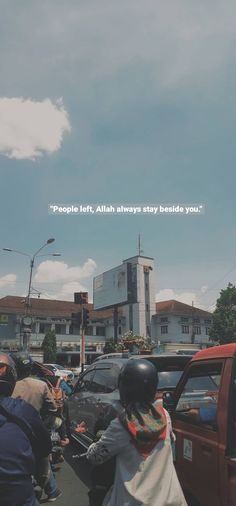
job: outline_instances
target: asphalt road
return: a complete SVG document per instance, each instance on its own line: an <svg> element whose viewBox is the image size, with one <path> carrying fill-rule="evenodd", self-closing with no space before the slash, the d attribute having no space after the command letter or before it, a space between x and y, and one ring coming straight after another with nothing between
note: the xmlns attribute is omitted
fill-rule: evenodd
<svg viewBox="0 0 236 506"><path fill-rule="evenodd" d="M88 495L88 491L90 487L90 466L86 460L87 459L76 460L78 459L72 459L72 455L84 451L73 445L68 446L64 452L65 462L60 467L55 474L58 486L62 491L62 496L55 501L55 505L60 506L89 506ZM43 499L42 499L39 504L52 504Z"/></svg>

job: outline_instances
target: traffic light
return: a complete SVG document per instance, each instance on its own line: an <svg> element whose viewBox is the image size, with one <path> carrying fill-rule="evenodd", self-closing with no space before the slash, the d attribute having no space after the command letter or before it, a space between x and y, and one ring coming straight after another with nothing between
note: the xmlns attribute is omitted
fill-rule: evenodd
<svg viewBox="0 0 236 506"><path fill-rule="evenodd" d="M88 326L89 322L89 311L88 309L84 307L82 310L82 324L83 328L86 328Z"/></svg>
<svg viewBox="0 0 236 506"><path fill-rule="evenodd" d="M76 325L78 327L80 327L81 323L81 312L76 312L78 313L72 313L72 323Z"/></svg>
<svg viewBox="0 0 236 506"><path fill-rule="evenodd" d="M77 304L87 304L88 302L88 292L77 292L75 293L74 294L74 303Z"/></svg>

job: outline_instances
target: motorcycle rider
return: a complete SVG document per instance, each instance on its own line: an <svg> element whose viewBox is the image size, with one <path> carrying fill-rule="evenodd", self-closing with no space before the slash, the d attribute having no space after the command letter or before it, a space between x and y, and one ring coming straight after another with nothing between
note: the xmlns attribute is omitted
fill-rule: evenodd
<svg viewBox="0 0 236 506"><path fill-rule="evenodd" d="M12 395L13 398L22 398L33 406L40 414L43 419L50 417L56 417L57 409L50 390L45 382L37 378L31 377L31 373L33 365L33 360L27 352L18 352L11 355L15 363L17 374L17 382Z"/></svg>
<svg viewBox="0 0 236 506"><path fill-rule="evenodd" d="M17 372L18 379L11 397L15 398L19 398L23 399L29 403L38 411L48 430L53 430L56 422L57 412L57 408L52 395L48 386L45 382L37 378L30 377L33 365L33 361L27 352L18 352L11 355L15 363ZM62 493L58 486L50 465L47 485L46 483L44 490L48 497L48 501L52 502L61 496Z"/></svg>
<svg viewBox="0 0 236 506"><path fill-rule="evenodd" d="M14 399L10 397L14 389L17 378L17 375L14 362L8 354L4 353L0 353L0 446L1 450L0 455L0 500L1 506L36 506L36 501L32 481L32 476L36 471L36 466L42 458L46 457L50 454L51 448L51 442L49 433L44 426L37 411L29 404L23 400L19 399ZM28 432L33 435L32 440L28 436Z"/></svg>
<svg viewBox="0 0 236 506"><path fill-rule="evenodd" d="M187 506L184 496L177 477L173 462L171 443L173 436L170 418L167 412L159 402L154 402L158 381L158 375L155 367L149 360L135 359L127 362L120 371L119 382L120 399L124 409L119 416L112 421L98 442L91 445L88 450L87 458L92 464L99 465L116 456L116 469L113 487L107 493L103 502L103 506L167 506Z"/></svg>

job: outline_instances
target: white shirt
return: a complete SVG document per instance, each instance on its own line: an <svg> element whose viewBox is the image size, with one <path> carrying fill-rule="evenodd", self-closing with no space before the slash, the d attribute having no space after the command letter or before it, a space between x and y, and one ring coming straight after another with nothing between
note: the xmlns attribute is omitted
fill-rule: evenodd
<svg viewBox="0 0 236 506"><path fill-rule="evenodd" d="M87 457L90 462L94 464L100 464L110 459L111 457L116 456L116 470L114 484L104 499L103 506L187 506L181 487L178 480L173 462L171 443L172 428L169 414L165 411L167 422L166 440L158 442L150 454L146 459L140 454L134 445L130 434L123 426L117 417L113 420L99 441L93 444L89 447Z"/></svg>

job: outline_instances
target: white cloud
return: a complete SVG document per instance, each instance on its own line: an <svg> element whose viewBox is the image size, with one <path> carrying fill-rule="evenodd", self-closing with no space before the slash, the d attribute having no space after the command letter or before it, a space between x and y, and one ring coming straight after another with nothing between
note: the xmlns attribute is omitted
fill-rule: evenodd
<svg viewBox="0 0 236 506"><path fill-rule="evenodd" d="M89 257L82 266L69 267L65 262L47 260L43 262L38 266L33 283L39 283L39 289L41 283L46 284L52 284L61 285L59 289L56 291L46 293L43 288L42 297L45 298L60 300L73 300L75 292L88 291L87 287L82 284L81 280L91 277L96 267L96 262Z"/></svg>
<svg viewBox="0 0 236 506"><path fill-rule="evenodd" d="M173 300L173 299L186 304L190 305L194 304L194 306L199 307L201 306L196 294L193 292L176 292L172 289L161 289L156 295L156 301Z"/></svg>
<svg viewBox="0 0 236 506"><path fill-rule="evenodd" d="M187 87L189 93L196 97L196 89L203 87L209 98L217 85L217 78L224 78L228 66L232 80L233 75L230 63L234 59L236 2L232 0L225 2L214 0L214 10L212 0L201 2L194 0L150 0L146 2L142 0L106 0L81 2L71 1L69 7L63 2L52 0L48 2L32 2L13 10L10 1L2 14L2 41L0 49L1 63L1 83L10 78L12 87L16 79L28 89L39 89L50 84L52 90L65 86L71 90L76 90L76 100L82 96L87 101L85 90L96 95L95 80L105 79L122 74L124 78L124 90L120 85L118 94L115 82L107 94L108 104L104 113L110 110L109 101L116 101L121 93L124 101L136 100L137 93L142 94L146 100L160 100L164 96L172 100L176 98L171 92L177 91L185 96ZM136 82L134 87L131 72L135 72ZM14 51L10 50L12 40L15 40ZM139 79L138 68L141 76L145 75L147 80ZM56 82L55 75L60 77Z"/></svg>
<svg viewBox="0 0 236 506"><path fill-rule="evenodd" d="M61 282L65 284L79 282L80 284L80 280L86 278L90 277L93 273L96 267L95 261L90 258L81 266L69 267L65 262L55 261L50 261L50 260L42 262L38 267L33 281L40 283L50 283Z"/></svg>
<svg viewBox="0 0 236 506"><path fill-rule="evenodd" d="M59 300L74 301L74 293L82 291L83 292L87 292L88 290L85 286L78 282L70 282L62 285L60 290L52 295L47 294L49 298L52 298L56 300ZM42 296L43 298L47 298L47 295L43 294Z"/></svg>
<svg viewBox="0 0 236 506"><path fill-rule="evenodd" d="M129 65L150 64L155 84L159 83L155 95L167 87L181 87L186 83L191 89L208 80L215 81L214 71L227 65L234 49L235 39L235 23L236 5L232 0L223 3L217 0L214 3L214 14L212 1L198 2L191 0L180 0L176 3L171 0L150 0L146 3L142 0L102 0L98 2L72 2L69 8L64 4L52 0L47 6L27 6L27 11L21 8L19 14L25 27L24 37L20 37L21 44L19 50L23 52L28 41L32 43L27 48L27 53L35 60L35 51L43 56L43 72L47 66L51 70L59 66L61 73L70 71L80 81L117 74L121 70L127 70ZM38 61L33 61L36 72L40 71ZM19 22L16 16L16 24L12 27L18 31Z"/></svg>
<svg viewBox="0 0 236 506"><path fill-rule="evenodd" d="M0 288L2 288L11 285L15 285L17 277L15 274L8 274L0 278Z"/></svg>
<svg viewBox="0 0 236 506"><path fill-rule="evenodd" d="M60 149L64 133L70 131L70 125L68 115L64 107L61 99L54 104L49 98L39 102L30 99L26 99L19 97L10 98L2 97L0 100L0 152L9 158L20 159L29 159L33 160L39 157L44 153L52 153Z"/></svg>

